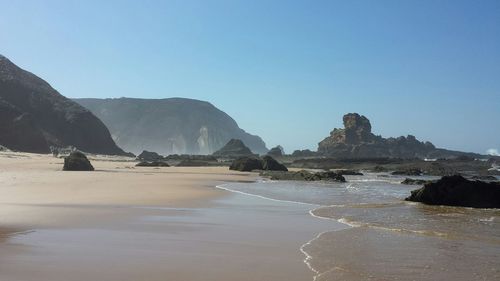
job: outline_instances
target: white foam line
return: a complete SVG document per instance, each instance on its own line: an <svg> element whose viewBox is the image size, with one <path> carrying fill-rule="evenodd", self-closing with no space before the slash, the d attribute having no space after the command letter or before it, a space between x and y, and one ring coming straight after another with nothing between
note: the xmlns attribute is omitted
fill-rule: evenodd
<svg viewBox="0 0 500 281"><path fill-rule="evenodd" d="M300 251L304 254L306 258L303 261L308 267L311 271L315 273L315 274L313 277L313 281L315 281L318 276L320 276L321 272L320 272L314 268L311 264L312 256L307 253L304 248L312 244L312 242L316 240L325 233L329 231L326 231L319 234L315 237L304 244L300 247Z"/></svg>
<svg viewBox="0 0 500 281"><path fill-rule="evenodd" d="M245 195L259 198L273 201L278 202L291 203L304 205L313 206L321 206L323 205L309 203L301 202L297 201L283 200L271 198L259 195L248 193L241 191L230 189L225 187L221 185L217 185L216 188L224 190L231 192Z"/></svg>
<svg viewBox="0 0 500 281"><path fill-rule="evenodd" d="M343 219L337 219L319 216L313 213L315 210L326 207L337 207L336 205L328 206L321 205L301 202L295 201L283 200L275 199L259 195L248 193L241 191L230 189L221 185L214 186L219 189L248 196L251 196L267 200L278 202L293 203L303 205L315 206L319 206L318 208L312 209L308 212L312 217L325 220L332 220L341 223L350 227L358 227L358 225L351 224L347 222ZM315 240L319 239L322 235L332 231L325 231L318 234L318 235L301 246L299 249L305 257L303 261L311 271L315 274L313 277L313 281L316 281L316 279L328 271L321 273L311 265L312 256L307 253L304 248L312 244Z"/></svg>

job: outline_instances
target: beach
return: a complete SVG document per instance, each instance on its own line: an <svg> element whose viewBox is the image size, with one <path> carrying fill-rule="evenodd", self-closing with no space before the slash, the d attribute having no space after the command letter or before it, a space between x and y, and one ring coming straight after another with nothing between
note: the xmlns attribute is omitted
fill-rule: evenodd
<svg viewBox="0 0 500 281"><path fill-rule="evenodd" d="M0 280L16 281L151 280L195 281L200 280L344 280L348 281L367 280L499 280L500 270L499 210L434 206L402 201L415 186L401 185L403 178L382 173L366 173L361 176L346 176L346 183L270 181L260 178L257 173L235 172L225 167L137 167L129 158L89 156L96 170L92 172L62 172L63 159L47 155L18 153L0 153Z"/></svg>
<svg viewBox="0 0 500 281"><path fill-rule="evenodd" d="M314 273L304 261L307 257L301 250L302 245L323 231L334 229L341 224L331 221L317 220L309 215L310 206L269 200L223 190L224 184L254 182L257 178L256 173L230 172L227 167L161 168L134 168L135 163L120 159L101 157L89 157L96 170L92 172L72 172L62 171L63 160L47 155L19 153L1 153L0 158L0 259L0 280L18 281L41 280L272 280L312 280Z"/></svg>

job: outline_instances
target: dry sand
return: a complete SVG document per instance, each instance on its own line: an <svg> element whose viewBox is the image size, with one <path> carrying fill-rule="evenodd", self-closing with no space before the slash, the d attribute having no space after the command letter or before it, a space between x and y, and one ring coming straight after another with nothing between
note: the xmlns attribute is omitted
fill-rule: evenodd
<svg viewBox="0 0 500 281"><path fill-rule="evenodd" d="M279 203L231 193L213 187L225 182L251 182L257 178L256 174L233 172L224 167L164 168L134 167L135 163L113 158L91 157L96 172L72 172L62 171L63 160L47 155L12 153L0 153L0 280L19 281L147 280L173 280L180 281L213 280L312 280L312 273L303 262L304 257L298 248L326 226L308 216L306 207Z"/></svg>

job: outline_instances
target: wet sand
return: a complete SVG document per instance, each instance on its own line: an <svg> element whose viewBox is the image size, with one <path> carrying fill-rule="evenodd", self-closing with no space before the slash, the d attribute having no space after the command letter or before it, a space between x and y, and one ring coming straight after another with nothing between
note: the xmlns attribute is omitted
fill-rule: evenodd
<svg viewBox="0 0 500 281"><path fill-rule="evenodd" d="M254 181L256 174L231 172L226 168L135 168L133 163L104 159L92 160L96 172L61 172L62 160L51 156L28 154L0 155L0 229L17 230L12 236L0 231L0 280L18 281L45 280L57 281L104 280L192 280L312 280L313 273L304 262L305 257L299 248L321 231L336 229L338 224L313 218L307 212L310 207L289 203L277 202L229 192L213 187L224 182Z"/></svg>

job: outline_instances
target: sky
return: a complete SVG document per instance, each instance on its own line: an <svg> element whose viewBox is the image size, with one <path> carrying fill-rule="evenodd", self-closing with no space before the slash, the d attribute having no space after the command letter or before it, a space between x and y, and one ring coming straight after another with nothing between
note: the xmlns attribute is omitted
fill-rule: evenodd
<svg viewBox="0 0 500 281"><path fill-rule="evenodd" d="M342 127L342 116L349 112L357 112L369 117L375 134L386 137L413 134L420 140L431 141L438 147L482 153L500 150L500 1L425 0L333 1L215 0L147 1L50 1L16 1L0 0L0 53L21 67L34 73L48 82L62 94L70 98L83 97L109 98L116 97L155 98L184 97L209 101L234 118L244 130L262 137L269 147L281 144L287 153L297 149L316 149L319 142L335 127Z"/></svg>

